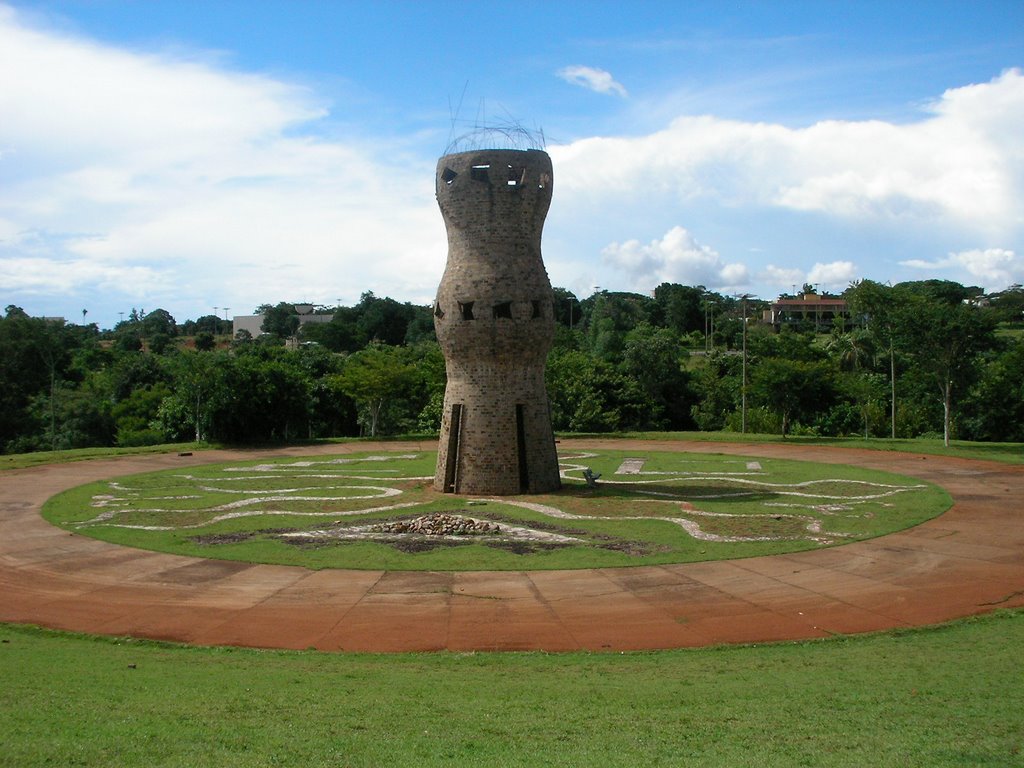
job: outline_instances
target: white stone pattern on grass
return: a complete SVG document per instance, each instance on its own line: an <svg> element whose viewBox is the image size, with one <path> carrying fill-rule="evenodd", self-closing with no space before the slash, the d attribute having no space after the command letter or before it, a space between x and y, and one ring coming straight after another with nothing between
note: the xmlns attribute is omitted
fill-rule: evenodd
<svg viewBox="0 0 1024 768"><path fill-rule="evenodd" d="M896 495L925 488L922 484L902 485L836 478L777 483L750 477L767 475L758 462L733 461L749 471L642 471L644 459L623 460L618 472L630 475L630 481L602 480L599 485L637 486L635 503L674 505L674 513L663 516L605 516L572 514L555 506L505 497L484 497L465 501L469 506L495 502L533 511L552 519L578 521L609 520L624 521L659 520L679 527L697 540L712 542L756 542L798 540L829 544L852 535L826 530L825 519L831 517L857 518L874 516L864 505L889 506ZM323 472L309 473L309 468L417 458L415 454L393 455L225 467L220 470L227 476L216 478L185 474L175 476L192 482L197 491L244 497L202 509L174 509L150 503L160 501L201 499L202 493L148 495L124 480L107 482L109 492L93 495L90 506L103 511L87 520L72 524L76 527L104 526L157 531L195 529L241 517L282 516L334 518L391 512L424 506L431 501L411 501L365 508L348 508L350 502L400 497L402 489L382 483L415 480L429 482L432 477L384 477ZM401 521L288 533L288 537L322 537L375 539L427 534L426 529L440 518L449 529L432 535L465 537L475 525L474 535L507 540L542 540L573 544L581 540L523 526L494 523L455 513L431 513L420 518L420 529ZM787 500L762 503L763 507L795 510L770 515L773 520L798 522L803 535L721 535L704 530L700 520L721 519L763 521L766 515L713 512L694 508L692 500L720 500L750 496L765 492ZM733 484L737 490L700 494L648 489L642 485L697 481ZM168 516L210 514L204 521L139 525L116 520L127 513ZM587 465L574 463L600 456L589 451L563 455L560 470L561 479L580 482ZM839 483L862 490L858 493L813 493L814 486ZM298 502L318 502L330 505L330 509L306 511L286 506ZM293 482L297 480L342 480L345 484L315 485ZM273 490L246 487L246 483L287 485ZM386 468L374 472L390 473L398 470ZM276 508L258 508L269 503Z"/></svg>

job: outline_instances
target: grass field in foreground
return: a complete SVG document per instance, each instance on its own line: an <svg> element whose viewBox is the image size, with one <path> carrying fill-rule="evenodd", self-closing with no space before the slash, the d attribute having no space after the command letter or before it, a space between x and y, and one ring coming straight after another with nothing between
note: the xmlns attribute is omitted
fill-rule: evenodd
<svg viewBox="0 0 1024 768"><path fill-rule="evenodd" d="M365 655L192 648L147 642L96 638L0 625L0 766L145 766L149 767L316 766L731 766L908 766L1021 765L1024 761L1024 676L1019 653L1024 644L1024 610L963 620L935 628L789 644L621 654L450 654Z"/></svg>
<svg viewBox="0 0 1024 768"><path fill-rule="evenodd" d="M915 525L946 510L952 502L945 491L914 479L856 467L706 453L634 451L576 451L564 446L560 452L564 488L556 493L484 499L435 492L431 486L435 453L393 451L214 464L101 481L64 492L45 503L43 517L69 531L128 546L203 557L310 567L403 570L502 570L619 567L727 559L805 550L879 536ZM473 535L427 536L383 530L397 522L441 513L484 522L501 529ZM591 489L581 477L588 466L601 474L599 486Z"/></svg>

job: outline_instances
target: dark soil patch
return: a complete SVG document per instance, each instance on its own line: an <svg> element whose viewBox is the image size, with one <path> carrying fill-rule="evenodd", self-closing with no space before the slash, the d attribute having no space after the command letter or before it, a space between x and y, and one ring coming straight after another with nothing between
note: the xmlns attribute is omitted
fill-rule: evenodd
<svg viewBox="0 0 1024 768"><path fill-rule="evenodd" d="M231 532L233 533L210 534L206 534L188 537L187 541L203 546L209 546L239 543L249 540L255 536L255 532Z"/></svg>
<svg viewBox="0 0 1024 768"><path fill-rule="evenodd" d="M665 545L657 545L645 542L632 541L628 540L614 540L596 544L598 548L619 552L631 556L641 557L660 552L668 552L672 548Z"/></svg>
<svg viewBox="0 0 1024 768"><path fill-rule="evenodd" d="M264 529L253 531L243 531L214 534L204 534L188 537L187 541L203 546L210 546L240 543L261 535L270 535L294 532L297 528L275 528L273 529Z"/></svg>
<svg viewBox="0 0 1024 768"><path fill-rule="evenodd" d="M509 552L518 555L522 555L531 554L542 551L551 551L579 545L561 542L508 540L506 541L492 541L486 542L487 546Z"/></svg>
<svg viewBox="0 0 1024 768"><path fill-rule="evenodd" d="M401 552L413 554L423 552L427 552L442 548L463 546L471 542L460 542L448 540L439 540L426 537L418 538L413 538L380 542L384 543Z"/></svg>
<svg viewBox="0 0 1024 768"><path fill-rule="evenodd" d="M319 549L348 546L369 541L373 543L389 546L396 550L404 553L413 554L432 551L437 549L464 546L473 542L469 540L457 541L426 536L389 539L376 538L342 539L326 536L317 538L282 537L279 541L301 549Z"/></svg>

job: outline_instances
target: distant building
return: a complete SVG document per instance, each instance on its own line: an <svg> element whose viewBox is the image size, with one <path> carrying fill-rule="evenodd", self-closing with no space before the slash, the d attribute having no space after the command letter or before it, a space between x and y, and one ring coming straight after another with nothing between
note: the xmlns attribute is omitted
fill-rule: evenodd
<svg viewBox="0 0 1024 768"><path fill-rule="evenodd" d="M851 317L846 300L838 297L824 296L812 293L807 293L794 298L780 298L763 311L763 322L771 324L776 328L801 326L814 328L818 330L831 328L836 318L842 318L848 322Z"/></svg>
<svg viewBox="0 0 1024 768"><path fill-rule="evenodd" d="M265 315L261 313L253 315L233 316L232 334L233 338L241 330L245 330L254 338L264 334L262 326ZM309 323L330 323L333 319L333 313L321 314L313 314L313 306L309 304L294 304L299 321L299 328Z"/></svg>
<svg viewBox="0 0 1024 768"><path fill-rule="evenodd" d="M262 326L264 315L262 314L252 315L234 316L232 322L232 335L233 337L241 330L247 331L253 338L257 337L263 333Z"/></svg>

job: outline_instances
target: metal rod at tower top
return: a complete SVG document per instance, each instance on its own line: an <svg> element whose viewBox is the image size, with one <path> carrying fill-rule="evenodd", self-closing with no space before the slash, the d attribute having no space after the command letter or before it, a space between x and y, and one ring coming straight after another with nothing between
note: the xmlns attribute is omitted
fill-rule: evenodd
<svg viewBox="0 0 1024 768"><path fill-rule="evenodd" d="M544 376L546 358L555 334L554 296L541 256L541 232L551 200L553 180L551 160L544 151L487 149L443 155L437 164L436 193L448 236L448 257L433 309L436 334L445 358L447 378L434 487L441 492L496 494L544 493L560 488L559 470Z"/></svg>

